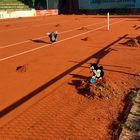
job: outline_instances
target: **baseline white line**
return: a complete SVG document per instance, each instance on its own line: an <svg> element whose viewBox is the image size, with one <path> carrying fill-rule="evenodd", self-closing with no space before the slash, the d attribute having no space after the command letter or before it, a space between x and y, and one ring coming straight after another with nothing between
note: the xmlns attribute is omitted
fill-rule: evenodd
<svg viewBox="0 0 140 140"><path fill-rule="evenodd" d="M11 29L6 29L0 30L0 32L3 32L17 30L22 29L29 28L30 25L27 26L19 27ZM38 27L47 25L54 24L54 22L52 22L50 23L37 25L33 25L30 27ZM68 22L70 21L66 21L62 22L58 22L61 23L63 23Z"/></svg>
<svg viewBox="0 0 140 140"><path fill-rule="evenodd" d="M33 27L45 26L46 25L54 24L54 22L49 23L37 25L31 25L33 26L29 25L21 27L14 28L12 29L8 29L0 30L0 32L12 31L22 29L29 28L30 26ZM64 23L69 21L64 21L66 22L58 22L60 23Z"/></svg>
<svg viewBox="0 0 140 140"><path fill-rule="evenodd" d="M0 32L11 31L22 29L29 28L26 26L22 26L24 27L19 27L11 29L5 29L7 30L3 29L5 30L0 30Z"/></svg>
<svg viewBox="0 0 140 140"><path fill-rule="evenodd" d="M26 51L13 55L11 55L11 56L0 59L0 62L8 59L13 58L17 56L18 56L28 53L38 50L51 45L52 44L47 44L49 45L44 45L40 47L36 48ZM55 44L66 41L67 40L74 39L72 38L78 37L85 34L90 33L94 31L96 31L107 26L108 25L103 25L105 26L102 26L98 28L85 32L71 37L67 38L61 40L56 42L57 43L53 43ZM123 21L126 20L125 18L124 20L122 20L115 22L109 25L111 26L112 25Z"/></svg>
<svg viewBox="0 0 140 140"><path fill-rule="evenodd" d="M82 27L89 27L95 25L101 24L107 22L105 21L101 22L99 22L94 24L90 24L85 26L85 25L80 27L69 30L58 33L61 34L73 31L80 29ZM12 44L7 45L0 47L0 49L8 48L9 47L21 44L25 43L30 42L30 40L26 40L26 41L19 42ZM45 38L48 36L40 36L42 37L31 39L33 40ZM115 20L114 18L112 21Z"/></svg>

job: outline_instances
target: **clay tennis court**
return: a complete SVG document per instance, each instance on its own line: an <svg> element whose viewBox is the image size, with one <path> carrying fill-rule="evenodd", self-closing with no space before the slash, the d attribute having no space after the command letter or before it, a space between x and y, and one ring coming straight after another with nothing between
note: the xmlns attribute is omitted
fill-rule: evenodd
<svg viewBox="0 0 140 140"><path fill-rule="evenodd" d="M140 17L124 17L114 16L110 17L110 30L107 32L107 20L106 16L76 15L61 15L59 16L49 16L30 18L24 18L0 20L0 108L1 112L0 129L0 139L28 139L32 140L41 139L60 139L101 140L107 140L114 139L114 137L117 133L117 129L114 126L114 122L118 120L121 114L123 114L124 108L127 101L125 99L130 88L138 88L140 85L140 47L123 45L128 40L140 36ZM111 89L102 97L104 98L97 97L93 99L89 99L82 95L76 88L76 82L90 76L90 64L95 62L104 67L106 81ZM58 30L58 35L57 42L51 45L46 33Z"/></svg>

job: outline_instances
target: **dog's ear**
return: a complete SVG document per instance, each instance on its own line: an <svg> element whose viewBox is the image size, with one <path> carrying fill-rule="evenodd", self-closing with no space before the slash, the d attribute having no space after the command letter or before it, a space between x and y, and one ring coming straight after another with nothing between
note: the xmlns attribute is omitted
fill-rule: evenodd
<svg viewBox="0 0 140 140"><path fill-rule="evenodd" d="M97 69L98 67L96 63L91 63L89 64Z"/></svg>
<svg viewBox="0 0 140 140"><path fill-rule="evenodd" d="M102 70L103 70L103 66L98 67Z"/></svg>

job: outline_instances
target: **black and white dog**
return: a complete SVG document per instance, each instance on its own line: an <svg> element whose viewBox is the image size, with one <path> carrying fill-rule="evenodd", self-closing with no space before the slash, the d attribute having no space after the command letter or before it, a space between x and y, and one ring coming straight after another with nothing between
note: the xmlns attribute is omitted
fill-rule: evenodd
<svg viewBox="0 0 140 140"><path fill-rule="evenodd" d="M92 83L96 80L102 79L104 75L104 70L103 66L98 66L97 64L93 63L91 63L90 68L93 75L91 79L90 80L91 84Z"/></svg>
<svg viewBox="0 0 140 140"><path fill-rule="evenodd" d="M47 33L48 37L49 36L51 44L52 43L53 43L57 41L57 39L56 39L58 34L57 31L55 32Z"/></svg>

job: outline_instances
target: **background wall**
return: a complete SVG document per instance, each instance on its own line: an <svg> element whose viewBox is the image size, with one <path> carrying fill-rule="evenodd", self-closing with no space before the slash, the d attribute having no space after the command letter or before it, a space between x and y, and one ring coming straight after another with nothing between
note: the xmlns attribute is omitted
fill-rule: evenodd
<svg viewBox="0 0 140 140"><path fill-rule="evenodd" d="M120 8L140 8L140 0L79 0L79 9L93 10L96 9L105 9Z"/></svg>
<svg viewBox="0 0 140 140"><path fill-rule="evenodd" d="M35 6L34 4L35 9L41 9L39 10L47 9L47 6L49 10L50 9L58 9L58 4L59 0L34 0L35 2ZM48 3L48 6L47 5Z"/></svg>
<svg viewBox="0 0 140 140"><path fill-rule="evenodd" d="M136 6L136 8L140 8L140 0L136 0L135 8Z"/></svg>

